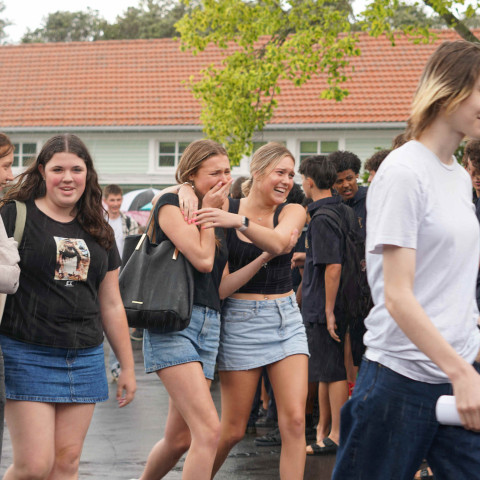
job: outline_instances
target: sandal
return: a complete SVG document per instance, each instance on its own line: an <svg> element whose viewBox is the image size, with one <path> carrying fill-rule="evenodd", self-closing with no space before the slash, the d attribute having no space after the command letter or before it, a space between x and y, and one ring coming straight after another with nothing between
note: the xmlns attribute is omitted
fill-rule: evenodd
<svg viewBox="0 0 480 480"><path fill-rule="evenodd" d="M306 454L312 456L316 456L330 454L335 454L339 446L328 437L323 439L324 446L320 446L319 444L315 443L311 444L310 447L312 450L312 452L306 452Z"/></svg>

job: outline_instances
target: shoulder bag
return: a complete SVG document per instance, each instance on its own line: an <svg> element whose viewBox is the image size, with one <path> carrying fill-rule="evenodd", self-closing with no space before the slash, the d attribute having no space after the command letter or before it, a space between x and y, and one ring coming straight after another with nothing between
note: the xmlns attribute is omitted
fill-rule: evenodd
<svg viewBox="0 0 480 480"><path fill-rule="evenodd" d="M14 233L14 239L17 243L18 248L22 240L26 222L26 204L22 202L15 200L16 209L17 213L16 218ZM0 323L4 312L7 295L8 294L2 293L0 295Z"/></svg>
<svg viewBox="0 0 480 480"><path fill-rule="evenodd" d="M126 312L129 326L136 328L152 329L159 333L164 333L183 330L189 325L192 312L194 287L193 268L189 261L182 255L171 241L167 239L158 244L153 242L154 230L151 226L154 214L152 214L148 223L146 233L139 235L132 235L125 238L124 255L128 251L119 280L121 295ZM131 242L136 242L135 248L128 259ZM152 230L152 240L148 234Z"/></svg>

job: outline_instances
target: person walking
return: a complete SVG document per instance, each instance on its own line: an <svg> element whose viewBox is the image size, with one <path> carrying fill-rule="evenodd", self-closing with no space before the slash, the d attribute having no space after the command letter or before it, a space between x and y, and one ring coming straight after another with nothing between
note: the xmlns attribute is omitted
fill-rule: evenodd
<svg viewBox="0 0 480 480"><path fill-rule="evenodd" d="M220 300L218 290L227 258L225 237L222 229L200 229L192 222L185 222L184 213L180 210L178 195L174 193L165 193L156 200L154 213L156 242L168 238L190 262L194 268L194 304L190 323L185 330L168 333L159 333L152 330L145 330L143 344L145 369L147 373L155 372L169 393L170 401L164 436L151 450L140 480L157 480L167 474L188 449L181 477L185 480L210 480L220 433L220 423L209 389L213 379L220 335ZM176 172L176 178L179 184L173 190L177 192L181 185L192 192L204 208L223 204L228 194L231 183L230 167L226 150L219 144L210 140L199 140L190 144L183 153Z"/></svg>
<svg viewBox="0 0 480 480"><path fill-rule="evenodd" d="M415 93L407 126L411 140L389 154L373 180L367 198L367 271L375 306L367 317L365 341L367 348L352 397L342 409L340 442L333 480L396 478L400 480L411 480L425 457L436 479L472 479L480 469L480 377L477 363L480 345L475 289L480 255L479 230L472 202L471 181L467 173L457 162L453 155L464 136L480 140L480 45L460 40L441 44L427 62ZM436 420L435 407L440 395L456 396L456 406L463 426L440 425Z"/></svg>
<svg viewBox="0 0 480 480"><path fill-rule="evenodd" d="M0 293L14 294L18 287L20 271L18 264L20 258L18 252L18 246L16 241L12 238L8 238L3 222L0 216ZM4 134L0 133L0 191L11 181L14 179L12 171L14 147L9 138ZM3 355L0 347L0 461L2 452L4 423L5 394L4 367Z"/></svg>
<svg viewBox="0 0 480 480"><path fill-rule="evenodd" d="M122 256L125 237L129 235L134 235L138 233L139 224L134 219L120 211L123 198L123 192L120 186L114 184L110 184L103 188L103 200L107 207L107 219L108 223L113 229L116 245L121 258ZM113 351L110 349L108 356L108 363L112 381L117 382L120 372L120 365ZM130 335L131 339L138 341L143 338L143 330L134 329Z"/></svg>
<svg viewBox="0 0 480 480"><path fill-rule="evenodd" d="M58 480L77 479L81 452L96 402L108 400L108 386L104 368L103 337L104 331L118 358L122 369L118 381L117 398L120 408L131 402L136 388L133 357L126 318L118 287L118 270L120 260L111 229L103 216L100 187L90 154L81 140L71 133L51 137L43 146L36 160L19 178L0 203L2 217L8 234L13 234L17 214L15 200L26 203L26 225L19 249L21 271L19 288L15 294L8 296L0 329L0 343L4 354L6 394L6 418L13 449L13 463L6 471L4 480L14 480L28 478Z"/></svg>
<svg viewBox="0 0 480 480"><path fill-rule="evenodd" d="M220 297L225 299L222 311L222 321L218 363L221 387L221 434L213 470L214 475L222 465L232 447L243 438L262 368L266 366L276 399L282 447L280 458L280 479L302 479L305 463L305 405L307 394L308 347L305 330L292 287L291 265L292 249L305 223L306 213L301 205L284 203L293 185L295 163L293 155L281 144L271 142L256 150L250 165L251 177L241 186L246 197L239 200L231 199L223 205L230 211L217 208L203 208L195 212L195 223L206 230L216 227L227 228L228 269L220 286Z"/></svg>
<svg viewBox="0 0 480 480"><path fill-rule="evenodd" d="M340 432L340 409L348 399L347 376L344 359L344 346L346 322L342 317L346 315L340 302L338 294L341 283L342 266L345 262L347 244L342 224L348 225L348 211L350 207L343 205L340 196L332 196L332 188L337 176L335 165L324 156L313 156L305 159L300 166L299 170L303 180L303 188L307 197L314 201L307 207L311 219L309 223L306 238L306 255L302 287L302 314L306 329L310 352L309 367L309 389L312 396L315 389L318 389L319 414L316 441L307 447L307 455L335 454L338 448ZM351 218L355 215L351 210Z"/></svg>

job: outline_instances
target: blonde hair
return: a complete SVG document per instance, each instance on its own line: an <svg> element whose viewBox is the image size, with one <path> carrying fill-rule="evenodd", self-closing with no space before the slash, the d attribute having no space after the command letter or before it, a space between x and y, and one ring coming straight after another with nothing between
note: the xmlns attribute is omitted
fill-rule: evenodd
<svg viewBox="0 0 480 480"><path fill-rule="evenodd" d="M270 142L258 149L254 154L250 164L250 177L241 185L242 192L245 197L249 194L253 186L255 172L258 179L264 176L274 169L283 158L290 157L294 162L294 157L290 151L282 144L275 142Z"/></svg>
<svg viewBox="0 0 480 480"><path fill-rule="evenodd" d="M213 156L220 155L228 156L226 149L218 143L212 140L206 139L197 140L189 144L183 153L179 162L175 175L177 182L181 183L190 181L190 176L196 173L204 161Z"/></svg>
<svg viewBox="0 0 480 480"><path fill-rule="evenodd" d="M462 40L442 43L430 57L424 69L412 102L411 114L408 120L408 138L418 138L433 121L444 107L447 114L451 114L458 106L464 100L471 94L480 73L480 45Z"/></svg>

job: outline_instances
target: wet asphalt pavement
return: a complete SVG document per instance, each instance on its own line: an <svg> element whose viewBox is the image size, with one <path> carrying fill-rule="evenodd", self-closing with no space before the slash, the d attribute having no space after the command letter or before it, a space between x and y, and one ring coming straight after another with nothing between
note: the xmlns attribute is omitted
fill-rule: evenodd
<svg viewBox="0 0 480 480"><path fill-rule="evenodd" d="M145 375L143 368L143 359L141 350L135 349L137 384L136 400L122 410L117 407L115 399L115 384L110 384L110 400L97 405L85 443L80 466L80 479L107 480L128 480L132 478L139 478L151 448L162 436L168 408L168 394L155 374ZM244 439L236 446L215 478L219 480L252 479L270 480L279 478L278 469L280 447L255 447L254 442L255 435L246 435ZM304 480L326 480L331 478L335 456L326 457L307 457ZM12 462L12 452L7 428L5 430L3 452L0 473L3 477L6 467ZM183 458L165 478L169 480L181 479ZM214 381L212 388L212 395L218 410L220 410L220 390L218 381Z"/></svg>

